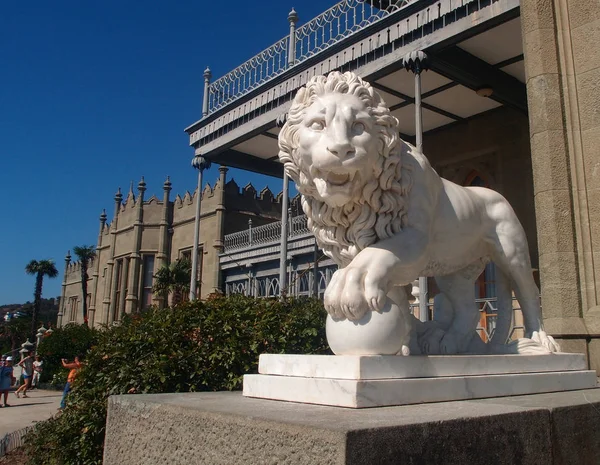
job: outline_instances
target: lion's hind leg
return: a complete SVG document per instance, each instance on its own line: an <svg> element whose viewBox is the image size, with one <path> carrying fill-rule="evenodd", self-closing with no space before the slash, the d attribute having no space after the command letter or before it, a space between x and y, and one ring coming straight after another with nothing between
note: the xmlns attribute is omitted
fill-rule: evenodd
<svg viewBox="0 0 600 465"><path fill-rule="evenodd" d="M543 327L540 304L539 291L533 278L528 246L525 233L513 210L508 206L509 212L498 221L496 228L496 236L493 241L492 259L501 270L505 276L510 278L523 314L525 329L525 337L537 342L550 352L557 352L561 349L551 336L547 335ZM510 310L512 318L512 305Z"/></svg>
<svg viewBox="0 0 600 465"><path fill-rule="evenodd" d="M484 267L480 261L450 275L436 277L436 283L451 305L453 310L453 317L440 342L440 353L445 354L463 353L469 351L469 345L475 333L479 319L479 311L475 301L475 290L474 281Z"/></svg>

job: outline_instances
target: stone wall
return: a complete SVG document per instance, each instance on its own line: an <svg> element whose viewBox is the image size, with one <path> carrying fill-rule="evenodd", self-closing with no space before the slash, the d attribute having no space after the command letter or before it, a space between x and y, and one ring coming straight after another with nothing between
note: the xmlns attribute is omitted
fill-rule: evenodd
<svg viewBox="0 0 600 465"><path fill-rule="evenodd" d="M539 259L545 322L548 331L560 338L564 350L588 353L592 368L600 369L600 308L599 304L600 240L600 101L600 50L597 46L600 35L600 3L595 0L522 0L521 14L530 125L530 134L536 214L539 234Z"/></svg>

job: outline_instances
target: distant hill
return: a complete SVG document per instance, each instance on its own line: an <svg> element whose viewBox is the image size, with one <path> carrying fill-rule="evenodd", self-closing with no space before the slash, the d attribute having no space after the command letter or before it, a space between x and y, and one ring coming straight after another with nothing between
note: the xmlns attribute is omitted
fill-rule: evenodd
<svg viewBox="0 0 600 465"><path fill-rule="evenodd" d="M56 324L59 306L60 298L42 298L41 302L39 318L38 317L39 322L44 324L47 328L49 323L54 327ZM33 308L33 302L27 301L27 302L20 304L13 303L0 305L0 321L4 321L4 316L8 313L14 314L13 313L18 312L28 316L31 315Z"/></svg>

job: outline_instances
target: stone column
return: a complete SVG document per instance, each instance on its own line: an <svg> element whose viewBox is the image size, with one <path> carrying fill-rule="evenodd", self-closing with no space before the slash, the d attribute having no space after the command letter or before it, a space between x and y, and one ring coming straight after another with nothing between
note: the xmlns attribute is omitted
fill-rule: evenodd
<svg viewBox="0 0 600 465"><path fill-rule="evenodd" d="M224 166L219 166L219 183L220 187L219 194L219 202L216 208L216 238L213 245L215 250L214 278L214 287L213 292L217 293L221 291L221 281L220 254L224 249L224 239L225 205L225 193L226 175L228 168Z"/></svg>
<svg viewBox="0 0 600 465"><path fill-rule="evenodd" d="M279 288L279 295L282 299L287 293L288 278L287 269L287 260L288 238L288 205L289 197L288 193L289 179L286 173L284 171L283 180L281 216L281 227L280 250Z"/></svg>
<svg viewBox="0 0 600 465"><path fill-rule="evenodd" d="M126 305L126 288L127 290L127 296L129 293L128 287L127 285L129 277L129 267L130 261L123 257L121 264L121 271L120 276L121 280L120 285L121 291L119 295L119 300L117 303L119 310L118 321L121 321L125 313ZM116 276L115 281L116 283Z"/></svg>
<svg viewBox="0 0 600 465"><path fill-rule="evenodd" d="M136 206L136 219L134 223L134 251L130 254L129 271L128 270L129 279L128 288L125 305L125 310L128 314L138 311L139 292L140 270L142 264L140 252L143 221L143 211L144 193L146 189L146 185L143 175L138 185L138 196Z"/></svg>
<svg viewBox="0 0 600 465"><path fill-rule="evenodd" d="M202 108L202 116L205 117L208 115L209 109L209 101L210 81L212 74L208 66L203 73L204 81L203 103Z"/></svg>
<svg viewBox="0 0 600 465"><path fill-rule="evenodd" d="M63 321L63 317L66 311L66 295L67 275L71 259L70 251L69 250L65 258L65 267L62 286L61 299L59 306L59 312L57 316L57 327L62 327Z"/></svg>
<svg viewBox="0 0 600 465"><path fill-rule="evenodd" d="M160 223L159 244L158 252L156 256L157 262L157 268L159 269L169 264L168 256L169 246L169 236L168 238L169 222L170 200L169 198L171 189L171 183L168 176L163 185L163 204L162 215ZM156 304L160 308L166 307L165 295L153 294L153 298Z"/></svg>
<svg viewBox="0 0 600 465"><path fill-rule="evenodd" d="M194 240L192 252L192 267L190 281L190 290L189 297L190 301L196 300L198 297L197 287L198 269L198 254L200 242L200 227L201 205L203 189L202 190L203 176L203 171L210 168L212 162L200 155L196 155L192 160L192 167L198 170L198 178L196 194L196 204L194 228Z"/></svg>
<svg viewBox="0 0 600 465"><path fill-rule="evenodd" d="M96 315L95 316L96 307L99 276L100 260L101 246L102 248L103 233L107 217L106 212L104 209L100 216L100 223L97 243L96 252L96 256L94 259L94 266L92 274L92 290L89 309L88 310L90 328L94 326Z"/></svg>
<svg viewBox="0 0 600 465"><path fill-rule="evenodd" d="M114 197L115 202L113 219L111 225L110 235L111 235L110 247L108 251L109 257L107 261L107 273L105 279L105 288L103 302L103 319L105 324L112 322L111 317L114 313L116 303L114 298L114 294L116 291L116 281L113 277L114 273L114 257L119 213L123 196L120 187Z"/></svg>
<svg viewBox="0 0 600 465"><path fill-rule="evenodd" d="M597 84L600 80L600 52L597 45L600 40L600 3L592 0L522 0L521 17L526 71L532 157L543 313L547 331L561 339L562 350L589 353L591 368L600 368L600 310L598 294L600 290L600 140L600 91Z"/></svg>
<svg viewBox="0 0 600 465"><path fill-rule="evenodd" d="M427 69L427 63L428 59L426 54L421 51L414 51L407 54L403 59L403 63L406 70L413 72L415 81L415 102L415 133L416 149L423 154L423 133L421 99L421 72ZM429 319L428 305L429 300L428 293L428 282L427 277L419 277L419 317L421 321L426 321Z"/></svg>

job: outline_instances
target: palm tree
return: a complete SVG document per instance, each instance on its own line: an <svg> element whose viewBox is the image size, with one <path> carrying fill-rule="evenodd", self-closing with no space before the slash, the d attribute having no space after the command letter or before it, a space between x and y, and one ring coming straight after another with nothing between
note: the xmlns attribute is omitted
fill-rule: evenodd
<svg viewBox="0 0 600 465"><path fill-rule="evenodd" d="M88 306L87 295L87 286L89 277L87 273L88 268L91 262L96 256L95 246L83 246L75 246L73 250L75 255L77 256L80 263L81 275L82 301L82 309L84 325L88 326L87 304Z"/></svg>
<svg viewBox="0 0 600 465"><path fill-rule="evenodd" d="M26 265L25 269L26 273L36 276L34 295L34 303L32 315L31 332L32 340L35 341L35 336L37 331L38 317L40 309L43 283L44 277L54 278L59 274L53 261L51 260L32 260Z"/></svg>
<svg viewBox="0 0 600 465"><path fill-rule="evenodd" d="M160 268L156 273L154 277L155 279L153 288L153 292L162 294L166 297L173 292L174 295L173 305L177 304L181 301L181 297L189 293L191 273L191 264L189 260L185 259L179 259L170 265L166 265Z"/></svg>

